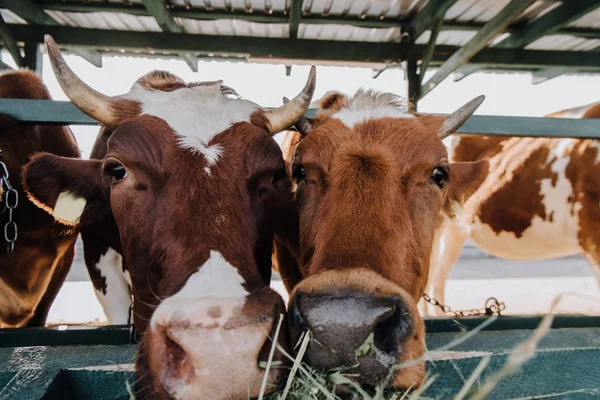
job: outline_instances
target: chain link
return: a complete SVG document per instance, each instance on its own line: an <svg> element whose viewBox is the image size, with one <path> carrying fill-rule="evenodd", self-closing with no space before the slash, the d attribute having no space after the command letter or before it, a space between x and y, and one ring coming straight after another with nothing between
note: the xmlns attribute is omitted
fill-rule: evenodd
<svg viewBox="0 0 600 400"><path fill-rule="evenodd" d="M498 300L494 297L488 298L483 309L454 310L447 305L441 303L427 294L424 294L423 297L425 301L434 306L439 308L448 315L459 317L474 316L482 316L501 315L501 313L506 307L504 302Z"/></svg>
<svg viewBox="0 0 600 400"><path fill-rule="evenodd" d="M0 184L4 191L2 202L3 207L2 212L5 216L5 222L3 230L4 234L4 238L7 244L7 252L9 256L13 253L18 235L17 225L13 219L14 210L18 207L19 198L17 190L12 187L9 180L9 173L6 165L0 158ZM0 157L2 156L2 152L0 149Z"/></svg>

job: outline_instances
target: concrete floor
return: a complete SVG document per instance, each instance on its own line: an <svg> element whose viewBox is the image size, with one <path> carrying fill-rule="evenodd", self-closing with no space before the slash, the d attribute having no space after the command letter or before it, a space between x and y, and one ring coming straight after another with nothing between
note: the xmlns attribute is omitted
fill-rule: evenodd
<svg viewBox="0 0 600 400"><path fill-rule="evenodd" d="M569 293L560 304L559 312L567 313L600 315L600 292L594 276L586 261L581 257L571 257L539 261L506 261L489 257L472 246L467 246L458 263L452 271L446 286L446 303L454 309L482 308L488 297L495 297L506 303L505 314L542 314L548 311L553 299L561 293ZM48 324L106 324L106 319L95 296L79 251L74 265L49 314ZM271 285L287 300L287 295L281 281L276 280Z"/></svg>

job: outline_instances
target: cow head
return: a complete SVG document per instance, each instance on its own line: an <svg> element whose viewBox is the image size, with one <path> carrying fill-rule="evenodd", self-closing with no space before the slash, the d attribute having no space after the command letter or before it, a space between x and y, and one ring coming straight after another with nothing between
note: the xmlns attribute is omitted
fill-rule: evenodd
<svg viewBox="0 0 600 400"><path fill-rule="evenodd" d="M113 216L119 231L123 257L132 281L135 325L143 334L136 362L136 390L141 398L212 399L246 398L258 394L264 372L258 365L267 358L276 326L285 309L282 299L270 289L271 251L275 226L281 214L294 208L281 152L271 135L288 127L306 111L314 90L315 72L313 68L305 88L290 104L267 112L249 101L239 99L233 90L217 82L187 84L167 73L152 73L140 79L125 96L108 97L88 87L67 66L52 38L46 37L46 46L57 80L75 106L110 129L106 152L102 160L77 160L42 154L34 158L24 173L24 181L31 196L36 202L59 218L84 224ZM273 369L269 376L269 389L277 383L281 369ZM287 341L284 334L279 339L283 345Z"/></svg>
<svg viewBox="0 0 600 400"><path fill-rule="evenodd" d="M320 109L315 120L296 124L304 135L288 136L284 142L284 152L293 184L300 221L300 273L303 278L291 294L288 315L292 344L307 330L312 337L304 359L315 367L325 369L345 367L360 376L360 382L372 385L389 384L400 389L418 385L426 373L422 359L425 349L425 328L416 306L424 292L428 277L429 263L436 227L446 214L453 215L457 205L472 193L485 177L488 167L487 162L450 164L442 139L459 128L481 103L482 97L475 99L448 117L407 113L396 95L360 90L352 99L337 93L327 95L320 103Z"/></svg>

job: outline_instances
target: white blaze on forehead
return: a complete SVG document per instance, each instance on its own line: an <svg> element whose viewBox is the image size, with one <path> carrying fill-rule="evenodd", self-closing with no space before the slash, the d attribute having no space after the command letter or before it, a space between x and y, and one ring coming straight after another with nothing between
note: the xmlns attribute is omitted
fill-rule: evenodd
<svg viewBox="0 0 600 400"><path fill-rule="evenodd" d="M350 128L359 123L374 119L393 118L414 118L414 115L407 112L406 105L402 103L398 97L390 93L382 93L371 91L359 91L350 101L348 105L331 116L337 118Z"/></svg>
<svg viewBox="0 0 600 400"><path fill-rule="evenodd" d="M76 196L67 190L66 192L61 192L58 198L52 214L57 220L69 223L77 224L79 221L85 207L86 201L84 198Z"/></svg>
<svg viewBox="0 0 600 400"><path fill-rule="evenodd" d="M219 251L211 251L209 259L194 273L188 278L182 289L172 296L164 300L159 306L153 315L151 322L151 326L154 330L157 324L164 323L178 314L185 313L186 305L191 312L189 306L204 299L238 299L242 301L248 294L243 285L245 282L243 278L239 273L238 269L225 260ZM181 314L176 316L180 318Z"/></svg>
<svg viewBox="0 0 600 400"><path fill-rule="evenodd" d="M168 92L144 88L138 84L134 84L131 91L120 97L135 100L141 103L142 114L147 114L163 119L176 133L180 138L179 142L180 146L202 154L209 166L214 165L224 150L218 145L207 146L212 138L238 122L249 122L251 114L261 107L249 101L236 98L230 98L222 93L220 81L210 85L198 86L183 88Z"/></svg>

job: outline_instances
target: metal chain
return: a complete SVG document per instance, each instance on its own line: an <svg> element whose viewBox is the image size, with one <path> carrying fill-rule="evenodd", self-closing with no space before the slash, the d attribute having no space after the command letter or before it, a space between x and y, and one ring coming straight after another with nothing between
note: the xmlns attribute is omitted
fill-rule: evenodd
<svg viewBox="0 0 600 400"><path fill-rule="evenodd" d="M439 308L447 314L458 317L473 316L481 316L485 315L487 316L496 315L500 316L502 311L506 308L505 303L496 299L495 297L491 297L487 299L485 305L483 309L458 310L454 310L447 305L441 303L437 300L431 297L427 294L424 294L423 297L425 301L434 306Z"/></svg>
<svg viewBox="0 0 600 400"><path fill-rule="evenodd" d="M5 223L3 228L4 238L7 244L7 252L9 256L13 253L18 234L17 225L13 219L14 210L17 208L19 199L17 190L12 187L9 180L9 174L7 166L1 159L2 153L0 149L0 184L4 190L3 198L2 205L3 203L2 213L5 214Z"/></svg>

